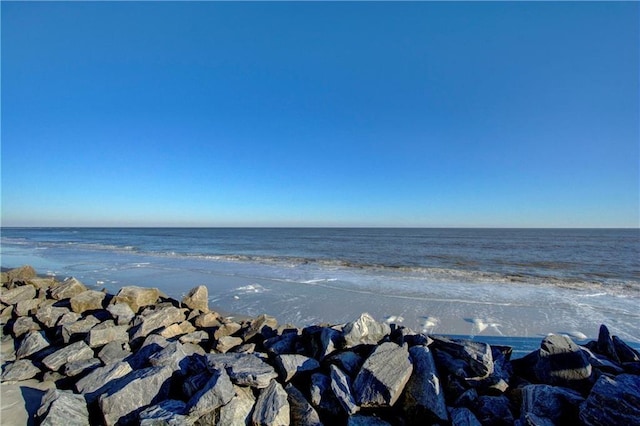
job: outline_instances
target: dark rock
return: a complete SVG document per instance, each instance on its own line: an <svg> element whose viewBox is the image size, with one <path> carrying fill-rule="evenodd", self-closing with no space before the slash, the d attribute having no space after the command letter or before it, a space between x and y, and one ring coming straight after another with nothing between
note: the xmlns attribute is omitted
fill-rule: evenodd
<svg viewBox="0 0 640 426"><path fill-rule="evenodd" d="M365 361L353 384L357 404L363 407L387 407L395 404L411 375L413 369L407 349L391 342L385 342L378 346Z"/></svg>
<svg viewBox="0 0 640 426"><path fill-rule="evenodd" d="M356 353L352 351L342 351L344 352L336 353L332 354L327 360L331 363L337 365L342 371L346 372L349 376L354 377L361 367L364 361L362 357Z"/></svg>
<svg viewBox="0 0 640 426"><path fill-rule="evenodd" d="M310 393L310 401L315 408L334 416L340 413L341 409L341 406L331 388L331 378L321 373L315 373L311 376Z"/></svg>
<svg viewBox="0 0 640 426"><path fill-rule="evenodd" d="M337 367L334 365L330 365L331 388L337 400L347 414L352 415L359 411L359 407L353 395L351 381L349 377Z"/></svg>
<svg viewBox="0 0 640 426"><path fill-rule="evenodd" d="M540 421L548 420L554 424L578 424L578 417L579 405L585 400L580 394L572 390L565 388L552 386L551 385L526 385L522 389L521 422L527 423L527 417L534 418ZM533 417L527 415L533 415Z"/></svg>
<svg viewBox="0 0 640 426"><path fill-rule="evenodd" d="M267 352L274 355L291 354L296 354L296 346L298 339L297 333L286 333L286 334L275 336L271 338L264 341L263 344Z"/></svg>
<svg viewBox="0 0 640 426"><path fill-rule="evenodd" d="M110 313L116 324L121 325L128 325L135 316L135 313L127 303L118 303L116 304L112 304L107 307L107 311Z"/></svg>
<svg viewBox="0 0 640 426"><path fill-rule="evenodd" d="M135 314L143 307L153 305L156 303L160 295L158 288L146 288L135 286L128 286L121 288L113 300L114 304L124 303L128 305Z"/></svg>
<svg viewBox="0 0 640 426"><path fill-rule="evenodd" d="M211 377L211 373L209 370L205 370L198 373L194 375L188 376L182 383L182 393L184 397L188 400L200 390L208 382Z"/></svg>
<svg viewBox="0 0 640 426"><path fill-rule="evenodd" d="M81 395L77 395L70 392L54 389L50 389L44 396L37 414L40 419L40 425L55 426L63 425L67 426L80 426L89 425L89 414L85 400Z"/></svg>
<svg viewBox="0 0 640 426"><path fill-rule="evenodd" d="M600 327L599 332L597 343L597 352L609 358L612 362L620 363L620 359L619 359L615 349L614 344L608 329L603 323Z"/></svg>
<svg viewBox="0 0 640 426"><path fill-rule="evenodd" d="M490 345L485 343L468 340L456 339L451 339L444 337L438 336L433 338L434 341L433 346L437 352L442 351L446 352L456 360L462 361L467 364L473 373L477 378L485 378L492 374L494 370L494 363L492 351Z"/></svg>
<svg viewBox="0 0 640 426"><path fill-rule="evenodd" d="M170 386L170 380L173 370L168 367L150 367L141 370L133 371L125 376L113 382L107 391L99 397L99 404L106 426L129 424L134 423L138 420L138 414L148 406L155 404L167 398Z"/></svg>
<svg viewBox="0 0 640 426"><path fill-rule="evenodd" d="M376 322L374 318L367 313L363 313L359 318L346 324L343 329L343 336L345 344L347 348L363 344L376 344L390 334L391 330L388 324Z"/></svg>
<svg viewBox="0 0 640 426"><path fill-rule="evenodd" d="M28 285L22 285L9 290L2 289L0 293L0 302L1 302L7 305L13 305L18 303L18 302L30 300L34 299L36 296L36 290L34 286Z"/></svg>
<svg viewBox="0 0 640 426"><path fill-rule="evenodd" d="M189 417L194 420L215 410L231 401L235 394L234 388L227 374L224 369L215 369L212 373L209 379L202 388L197 391L188 401L186 411Z"/></svg>
<svg viewBox="0 0 640 426"><path fill-rule="evenodd" d="M185 358L193 353L192 351L185 350L185 347L179 342L174 341L169 343L166 347L160 350L149 357L149 363L153 366L166 366L170 367L175 371L180 371L185 360Z"/></svg>
<svg viewBox="0 0 640 426"><path fill-rule="evenodd" d="M598 370L602 372L613 374L615 375L624 373L624 369L617 364L611 361L606 357L602 355L598 355L594 353L590 350L585 347L581 347L581 349L585 354L589 362L593 368Z"/></svg>
<svg viewBox="0 0 640 426"><path fill-rule="evenodd" d="M640 361L640 353L626 344L626 343L617 336L613 336L612 340L616 352L621 362L636 362Z"/></svg>
<svg viewBox="0 0 640 426"><path fill-rule="evenodd" d="M290 425L290 408L288 400L288 394L276 380L272 380L266 388L262 389L257 399L252 416L252 424L258 426Z"/></svg>
<svg viewBox="0 0 640 426"><path fill-rule="evenodd" d="M21 336L29 332L33 331L37 331L41 330L40 325L34 321L31 317L20 317L22 318L17 318L13 324L12 328L13 334L16 338Z"/></svg>
<svg viewBox="0 0 640 426"><path fill-rule="evenodd" d="M75 361L93 358L94 354L91 348L83 341L79 341L62 348L52 353L43 359L42 362L46 367L53 371L59 370L64 364Z"/></svg>
<svg viewBox="0 0 640 426"><path fill-rule="evenodd" d="M1 378L2 382L11 381L18 381L31 379L41 372L39 368L34 365L32 361L26 359L22 359L16 361L12 363L5 364L3 368L3 372Z"/></svg>
<svg viewBox="0 0 640 426"><path fill-rule="evenodd" d="M391 423L385 421L377 417L358 414L349 417L347 422L347 426L391 426Z"/></svg>
<svg viewBox="0 0 640 426"><path fill-rule="evenodd" d="M207 354L207 361L211 369L220 368L224 368L234 384L241 386L249 386L257 388L263 388L268 387L272 379L278 376L273 367L254 354L228 354Z"/></svg>
<svg viewBox="0 0 640 426"><path fill-rule="evenodd" d="M277 320L273 317L269 316L265 314L262 314L251 321L251 322L247 330L244 331L243 338L246 343L258 335L262 339L267 339L275 336L277 327Z"/></svg>
<svg viewBox="0 0 640 426"><path fill-rule="evenodd" d="M280 373L280 376L284 382L288 382L301 373L307 373L319 369L321 365L315 359L307 357L303 355L290 354L276 355L275 363Z"/></svg>
<svg viewBox="0 0 640 426"><path fill-rule="evenodd" d="M586 355L569 337L561 335L549 335L543 339L539 353L538 360L534 368L535 375L540 383L568 387L579 391L590 387L592 376L592 368Z"/></svg>
<svg viewBox="0 0 640 426"><path fill-rule="evenodd" d="M290 411L291 423L295 425L306 426L321 426L323 425L317 412L305 397L302 392L290 383L284 388L288 395L288 400L290 407Z"/></svg>
<svg viewBox="0 0 640 426"><path fill-rule="evenodd" d="M112 381L124 377L133 371L130 365L124 361L115 363L96 368L87 375L76 382L75 389L80 393L84 394L88 402L92 402L100 396L101 390L105 390L108 388Z"/></svg>
<svg viewBox="0 0 640 426"><path fill-rule="evenodd" d="M187 426L193 424L185 414L186 405L183 401L171 399L167 399L156 405L148 407L139 413L140 426L160 426L164 425L171 426Z"/></svg>
<svg viewBox="0 0 640 426"><path fill-rule="evenodd" d="M478 399L478 405L475 412L477 419L484 425L499 425L509 426L514 424L514 418L510 406L509 399L505 396L480 396Z"/></svg>
<svg viewBox="0 0 640 426"><path fill-rule="evenodd" d="M483 426L470 409L463 407L458 408L454 408L450 410L451 424L454 426Z"/></svg>
<svg viewBox="0 0 640 426"><path fill-rule="evenodd" d="M597 380L588 397L581 406L579 417L583 424L590 426L621 425L640 425L640 376L627 374L622 374L613 378L603 375Z"/></svg>
<svg viewBox="0 0 640 426"><path fill-rule="evenodd" d="M143 343L136 352L128 356L125 361L129 363L134 370L136 370L148 365L148 360L152 355L168 345L170 341L156 334L151 334L145 338Z"/></svg>
<svg viewBox="0 0 640 426"><path fill-rule="evenodd" d="M50 294L51 298L58 300L69 299L79 294L88 290L80 281L72 277L65 280L61 283L53 286L50 289Z"/></svg>
<svg viewBox="0 0 640 426"><path fill-rule="evenodd" d="M203 312L209 312L208 301L208 291L207 286L201 285L190 290L188 294L182 299L182 304L186 306L191 309L196 309Z"/></svg>
<svg viewBox="0 0 640 426"><path fill-rule="evenodd" d="M256 401L251 388L245 387L234 386L234 390L236 395L229 403L220 408L218 425L251 425L251 414Z"/></svg>
<svg viewBox="0 0 640 426"><path fill-rule="evenodd" d="M444 422L448 422L448 414L443 391L433 357L428 347L424 346L414 346L409 351L413 367L413 371L405 389L405 397L403 407L409 419L414 423L421 423L428 419Z"/></svg>
<svg viewBox="0 0 640 426"><path fill-rule="evenodd" d="M44 336L43 332L36 331L32 331L27 334L23 339L18 348L16 352L16 358L19 359L31 356L32 355L41 350L50 346L50 344Z"/></svg>

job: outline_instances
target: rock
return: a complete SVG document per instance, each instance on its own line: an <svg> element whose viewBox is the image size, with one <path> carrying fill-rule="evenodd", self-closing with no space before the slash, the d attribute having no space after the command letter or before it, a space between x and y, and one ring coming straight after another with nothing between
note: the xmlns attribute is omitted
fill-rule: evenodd
<svg viewBox="0 0 640 426"><path fill-rule="evenodd" d="M131 366L135 370L136 370L148 365L148 360L152 355L168 345L170 341L156 334L151 334L146 337L143 343L136 352L132 354L125 359Z"/></svg>
<svg viewBox="0 0 640 426"><path fill-rule="evenodd" d="M69 308L63 307L59 307L48 305L46 306L41 306L36 313L36 319L47 328L53 328L56 324L59 319L65 314L70 312Z"/></svg>
<svg viewBox="0 0 640 426"><path fill-rule="evenodd" d="M428 347L424 346L414 346L409 351L410 356L413 367L413 371L406 385L405 392L405 397L403 407L409 418L415 423L423 422L427 419L431 419L434 422L441 422L446 423L448 420L448 414L443 391L432 354Z"/></svg>
<svg viewBox="0 0 640 426"><path fill-rule="evenodd" d="M56 281L54 277L35 277L27 279L28 284L33 286L37 289L47 289L52 286L56 284Z"/></svg>
<svg viewBox="0 0 640 426"><path fill-rule="evenodd" d="M103 300L105 299L106 294L100 291L91 290L87 290L74 296L70 298L70 303L72 311L78 313L83 313L87 311L97 310L102 309Z"/></svg>
<svg viewBox="0 0 640 426"><path fill-rule="evenodd" d="M251 415L255 402L255 398L250 388L246 387L233 386L236 396L228 403L220 408L219 419L217 424L222 425L245 425L249 426L251 423Z"/></svg>
<svg viewBox="0 0 640 426"><path fill-rule="evenodd" d="M235 395L234 388L227 374L224 369L215 369L205 385L189 399L186 410L190 418L195 419L207 414L230 402Z"/></svg>
<svg viewBox="0 0 640 426"><path fill-rule="evenodd" d="M303 355L292 354L276 355L275 363L280 373L280 376L284 382L288 382L294 378L297 375L301 373L310 372L320 368L319 362L312 358L307 357Z"/></svg>
<svg viewBox="0 0 640 426"><path fill-rule="evenodd" d="M298 340L298 336L297 333L290 332L282 335L275 336L264 341L263 344L267 352L273 355L290 354L296 354L296 344Z"/></svg>
<svg viewBox="0 0 640 426"><path fill-rule="evenodd" d="M468 408L462 407L451 409L450 413L451 421L453 426L482 426L474 414Z"/></svg>
<svg viewBox="0 0 640 426"><path fill-rule="evenodd" d="M68 363L64 366L63 372L65 376L70 377L76 376L81 374L86 373L102 365L101 359L93 358L75 361Z"/></svg>
<svg viewBox="0 0 640 426"><path fill-rule="evenodd" d="M80 281L72 277L65 280L61 283L53 286L50 289L50 294L51 298L58 300L69 299L79 294L88 290Z"/></svg>
<svg viewBox="0 0 640 426"><path fill-rule="evenodd" d="M1 379L3 382L10 381L19 381L31 379L41 372L39 368L34 365L32 361L25 359L21 359L11 363L5 364Z"/></svg>
<svg viewBox="0 0 640 426"><path fill-rule="evenodd" d="M214 312L206 312L208 313L203 313L197 316L194 321L195 326L199 328L210 328L219 327L221 324L220 320L221 320L220 316Z"/></svg>
<svg viewBox="0 0 640 426"><path fill-rule="evenodd" d="M121 326L115 326L108 328L98 329L94 328L90 330L86 338L86 341L91 348L103 346L109 343L129 343L129 338L128 329L126 325Z"/></svg>
<svg viewBox="0 0 640 426"><path fill-rule="evenodd" d="M334 365L330 365L331 388L336 398L346 413L352 415L359 411L359 407L353 396L351 382L348 376L337 367Z"/></svg>
<svg viewBox="0 0 640 426"><path fill-rule="evenodd" d="M2 284L8 283L16 281L27 281L31 279L36 278L37 274L33 267L25 265L20 267L12 269L3 274Z"/></svg>
<svg viewBox="0 0 640 426"><path fill-rule="evenodd" d="M109 387L111 381L121 378L125 376L133 371L130 365L125 362L116 362L95 369L75 383L75 388L79 393L84 394L87 401L91 403L99 397L102 391Z"/></svg>
<svg viewBox="0 0 640 426"><path fill-rule="evenodd" d="M346 348L357 346L361 344L376 344L392 332L391 331L389 325L385 323L378 323L372 316L367 313L363 313L359 318L346 324L343 329L343 336Z"/></svg>
<svg viewBox="0 0 640 426"><path fill-rule="evenodd" d="M272 366L265 362L254 354L243 354L230 353L226 354L207 354L207 362L210 369L224 368L234 384L241 386L249 386L257 388L264 388L268 386L273 378L277 378L278 375Z"/></svg>
<svg viewBox="0 0 640 426"><path fill-rule="evenodd" d="M16 358L19 359L23 358L28 357L41 350L50 346L50 343L46 339L43 332L33 331L27 334L23 339L18 348L16 352Z"/></svg>
<svg viewBox="0 0 640 426"><path fill-rule="evenodd" d="M276 380L272 380L266 388L262 389L257 399L252 416L253 425L260 426L290 425L290 408L288 400L288 394Z"/></svg>
<svg viewBox="0 0 640 426"><path fill-rule="evenodd" d="M74 312L67 312L60 316L56 324L58 326L65 326L63 325L74 323L81 320L82 318L83 317L79 314Z"/></svg>
<svg viewBox="0 0 640 426"><path fill-rule="evenodd" d="M80 426L89 425L89 414L86 403L83 397L70 392L54 389L50 389L44 396L40 407L37 413L40 418L40 425L55 426L61 425L70 426Z"/></svg>
<svg viewBox="0 0 640 426"><path fill-rule="evenodd" d="M349 417L347 422L347 426L391 426L391 423L385 421L377 417L371 416L366 416L361 414L357 414Z"/></svg>
<svg viewBox="0 0 640 426"><path fill-rule="evenodd" d="M188 294L182 299L182 304L186 306L191 309L196 309L203 312L209 312L208 301L208 290L206 286L201 285L190 290Z"/></svg>
<svg viewBox="0 0 640 426"><path fill-rule="evenodd" d="M12 328L13 334L16 338L21 336L31 331L37 331L41 330L40 325L34 321L31 317L21 317L16 319L14 323Z"/></svg>
<svg viewBox="0 0 640 426"><path fill-rule="evenodd" d="M169 366L175 371L182 371L181 363L186 364L185 358L190 355L185 349L181 343L173 341L169 343L166 347L153 354L149 359L149 363L153 366Z"/></svg>
<svg viewBox="0 0 640 426"><path fill-rule="evenodd" d="M365 361L354 382L354 392L358 405L365 407L387 407L395 404L411 375L413 369L407 349L391 342L385 342L378 346Z"/></svg>
<svg viewBox="0 0 640 426"><path fill-rule="evenodd" d="M43 299L29 299L20 301L15 305L14 312L16 316L20 317L24 317L35 314L41 303Z"/></svg>
<svg viewBox="0 0 640 426"><path fill-rule="evenodd" d="M139 414L140 426L159 426L163 425L182 426L188 426L194 423L185 415L186 406L185 402L179 400L167 399L156 405L151 406L145 409Z"/></svg>
<svg viewBox="0 0 640 426"><path fill-rule="evenodd" d="M636 362L640 361L640 353L626 344L626 343L617 336L613 336L612 340L616 352L621 362Z"/></svg>
<svg viewBox="0 0 640 426"><path fill-rule="evenodd" d="M105 345L98 353L98 357L105 365L110 364L114 362L120 361L127 357L131 355L131 351L130 347L128 343L118 342L110 342Z"/></svg>
<svg viewBox="0 0 640 426"><path fill-rule="evenodd" d="M108 390L99 397L99 405L105 421L105 425L110 426L118 424L126 424L136 422L139 413L148 406L154 404L167 398L170 385L170 378L173 371L168 367L151 367L140 370L134 371L112 383Z"/></svg>
<svg viewBox="0 0 640 426"><path fill-rule="evenodd" d="M131 341L145 337L153 331L163 327L165 327L174 323L179 323L185 320L185 316L183 311L173 306L168 306L155 309L148 309L134 319L133 323Z"/></svg>
<svg viewBox="0 0 640 426"><path fill-rule="evenodd" d="M302 392L290 383L284 388L288 395L288 400L290 407L290 411L291 423L295 425L306 426L322 426L323 424L320 420L319 416L317 412L306 399Z"/></svg>
<svg viewBox="0 0 640 426"><path fill-rule="evenodd" d="M223 336L218 339L216 346L216 350L222 353L225 353L231 349L242 344L243 340L238 337L227 336Z"/></svg>
<svg viewBox="0 0 640 426"><path fill-rule="evenodd" d="M600 327L599 332L597 343L597 352L607 357L612 361L620 364L620 359L619 359L614 346L613 342L608 329L603 323Z"/></svg>
<svg viewBox="0 0 640 426"><path fill-rule="evenodd" d="M79 341L60 349L52 353L43 359L42 362L46 367L53 371L57 371L66 363L80 360L93 358L94 354L90 347L84 341Z"/></svg>
<svg viewBox="0 0 640 426"><path fill-rule="evenodd" d="M487 377L493 373L494 369L494 362L491 347L485 343L468 340L454 339L438 336L433 338L434 342L433 346L436 351L443 351L452 356L454 360L466 363L469 367L473 376L469 377L465 367L465 378L473 378L471 377L483 378Z"/></svg>
<svg viewBox="0 0 640 426"><path fill-rule="evenodd" d="M596 381L588 397L581 405L579 417L583 424L589 426L618 425L640 425L640 375L621 374L614 378L603 375Z"/></svg>
<svg viewBox="0 0 640 426"><path fill-rule="evenodd" d="M184 344L188 343L199 344L206 344L209 340L209 335L206 331L202 330L198 330L184 335L179 338L179 341Z"/></svg>
<svg viewBox="0 0 640 426"><path fill-rule="evenodd" d="M219 328L215 330L214 335L214 339L219 339L224 336L231 336L237 332L241 329L241 325L237 323L233 322L222 324Z"/></svg>
<svg viewBox="0 0 640 426"><path fill-rule="evenodd" d="M265 314L262 314L251 321L248 329L244 331L243 338L245 342L247 342L252 339L256 336L260 336L264 339L267 339L276 335L277 324L277 320L273 317L269 316Z"/></svg>
<svg viewBox="0 0 640 426"><path fill-rule="evenodd" d="M135 316L135 313L127 303L115 303L117 304L112 304L107 307L107 311L110 313L116 324L121 325L128 325Z"/></svg>
<svg viewBox="0 0 640 426"><path fill-rule="evenodd" d="M569 337L562 335L553 335L554 334L545 337L542 341L537 363L534 367L534 372L537 378L541 383L546 384L569 387L579 391L590 384L592 373L592 368L587 357L581 349Z"/></svg>
<svg viewBox="0 0 640 426"><path fill-rule="evenodd" d="M354 352L350 351L346 351L335 354L332 354L328 359L329 362L336 365L350 376L354 377L361 367L364 361L362 357Z"/></svg>
<svg viewBox="0 0 640 426"><path fill-rule="evenodd" d="M553 424L579 424L578 418L579 406L585 400L580 394L572 390L565 388L552 386L551 385L527 385L522 388L521 420L525 425L527 415L532 415L540 421L548 420Z"/></svg>
<svg viewBox="0 0 640 426"><path fill-rule="evenodd" d="M143 307L155 304L160 295L158 288L147 288L135 286L127 286L120 289L120 290L114 298L114 304L124 303L128 305L135 314Z"/></svg>
<svg viewBox="0 0 640 426"><path fill-rule="evenodd" d="M314 358L321 361L326 357L332 354L338 348L342 346L343 342L343 335L338 331L328 327L324 327L312 336L312 345Z"/></svg>
<svg viewBox="0 0 640 426"><path fill-rule="evenodd" d="M341 406L331 388L331 378L321 373L315 373L311 376L310 393L310 401L315 408L334 416L340 413L341 410Z"/></svg>
<svg viewBox="0 0 640 426"><path fill-rule="evenodd" d="M585 354L589 362L593 368L598 370L604 372L616 375L624 373L624 369L618 364L611 361L606 357L602 355L595 355L592 351L585 347L581 347L581 349Z"/></svg>
<svg viewBox="0 0 640 426"><path fill-rule="evenodd" d="M85 339L91 329L100 323L98 319L92 316L89 316L73 323L69 323L62 326L62 338L65 343L69 343L75 340Z"/></svg>
<svg viewBox="0 0 640 426"><path fill-rule="evenodd" d="M0 302L1 302L7 305L13 305L18 303L22 301L33 300L36 296L36 290L34 286L28 285L23 285L14 288L10 290L3 289L0 293Z"/></svg>
<svg viewBox="0 0 640 426"><path fill-rule="evenodd" d="M184 321L180 323L175 323L168 326L162 329L159 333L162 336L168 339L174 337L183 335L197 331L196 329L189 321Z"/></svg>
<svg viewBox="0 0 640 426"><path fill-rule="evenodd" d="M478 399L478 405L476 409L476 416L482 425L487 425L485 424L500 426L500 425L509 426L514 424L514 419L510 408L509 399L505 396L480 396Z"/></svg>

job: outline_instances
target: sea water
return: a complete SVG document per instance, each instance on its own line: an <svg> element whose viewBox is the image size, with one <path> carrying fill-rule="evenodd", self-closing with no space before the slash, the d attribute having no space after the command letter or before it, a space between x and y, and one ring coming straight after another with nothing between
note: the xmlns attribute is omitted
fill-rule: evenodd
<svg viewBox="0 0 640 426"><path fill-rule="evenodd" d="M565 333L577 339L596 336L600 323L608 324L613 334L634 342L640 342L640 229L459 229L353 228L3 228L1 235L2 267L13 267L30 263L38 272L59 277L75 276L87 285L113 292L126 285L156 286L171 297L180 298L191 288L201 284L208 286L211 306L224 312L251 315L266 313L277 317L280 322L302 326L318 322L339 323L351 320L361 312L369 312L381 321L400 323L418 331L475 337L504 336L538 339L548 332Z"/></svg>

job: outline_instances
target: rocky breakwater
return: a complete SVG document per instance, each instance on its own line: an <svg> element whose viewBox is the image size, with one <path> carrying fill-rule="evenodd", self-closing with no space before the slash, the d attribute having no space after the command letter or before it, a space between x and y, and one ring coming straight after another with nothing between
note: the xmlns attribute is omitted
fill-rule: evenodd
<svg viewBox="0 0 640 426"><path fill-rule="evenodd" d="M347 324L310 326L302 329L278 324L274 318L265 315L237 322L209 310L207 287L197 287L180 301L169 298L154 288L124 287L115 295L89 289L76 279L58 280L38 277L30 267L2 273L1 316L3 326L2 383L21 383L30 379L54 384L40 399L33 420L35 424L237 425L387 425L438 424L469 425L640 424L640 354L602 326L597 340L581 347L564 335L550 335L542 339L540 348L523 358L511 360L511 347L420 334L402 326L379 323L366 313Z"/></svg>

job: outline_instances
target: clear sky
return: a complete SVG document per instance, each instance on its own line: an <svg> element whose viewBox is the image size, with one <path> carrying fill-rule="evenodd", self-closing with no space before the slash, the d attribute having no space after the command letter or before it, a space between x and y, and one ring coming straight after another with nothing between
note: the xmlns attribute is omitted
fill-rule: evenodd
<svg viewBox="0 0 640 426"><path fill-rule="evenodd" d="M370 226L639 227L639 4L635 2L454 3L186 2L1 2L2 226L174 225L181 226Z"/></svg>

